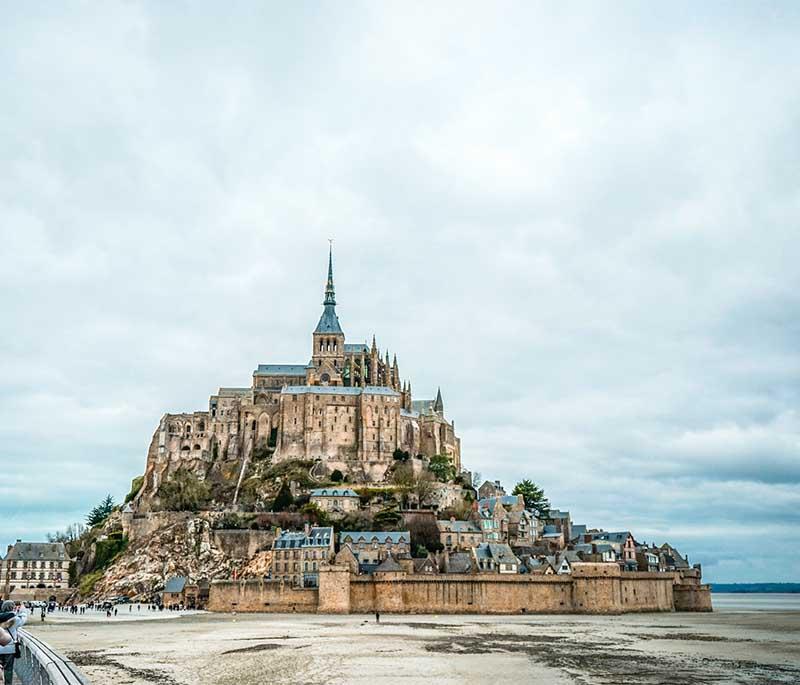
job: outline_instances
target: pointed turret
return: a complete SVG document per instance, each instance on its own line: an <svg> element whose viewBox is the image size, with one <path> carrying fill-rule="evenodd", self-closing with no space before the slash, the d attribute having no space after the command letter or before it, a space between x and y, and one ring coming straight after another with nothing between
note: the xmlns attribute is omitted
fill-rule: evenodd
<svg viewBox="0 0 800 685"><path fill-rule="evenodd" d="M433 407L434 411L440 414L444 414L444 408L442 396L440 387L438 388L437 393L436 399L435 399Z"/></svg>

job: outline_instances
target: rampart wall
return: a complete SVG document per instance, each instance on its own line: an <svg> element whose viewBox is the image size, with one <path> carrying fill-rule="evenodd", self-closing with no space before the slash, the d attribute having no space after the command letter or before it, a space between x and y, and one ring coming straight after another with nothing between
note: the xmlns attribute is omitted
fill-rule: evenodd
<svg viewBox="0 0 800 685"><path fill-rule="evenodd" d="M713 611L711 597L710 585L679 584L673 587L675 610L680 611L708 612Z"/></svg>
<svg viewBox="0 0 800 685"><path fill-rule="evenodd" d="M493 574L464 575L460 574L418 575L399 572L357 576L351 575L345 567L332 566L319 572L319 589L293 589L279 581L216 581L212 583L208 608L213 611L278 612L304 611L326 613L431 613L454 614L581 613L610 614L682 610L702 610L703 600L682 590L678 604L673 595L674 577L670 574L648 573L620 573L619 568L609 564L575 564L572 575L550 576L528 576Z"/></svg>
<svg viewBox="0 0 800 685"><path fill-rule="evenodd" d="M241 581L212 581L207 609L211 611L222 612L234 611L241 612L316 612L318 607L318 590L309 588L295 589L282 581L245 580Z"/></svg>

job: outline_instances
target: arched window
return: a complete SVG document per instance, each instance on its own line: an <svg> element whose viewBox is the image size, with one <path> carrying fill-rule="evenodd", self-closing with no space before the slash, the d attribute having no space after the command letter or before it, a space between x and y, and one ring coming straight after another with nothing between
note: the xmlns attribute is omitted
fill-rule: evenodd
<svg viewBox="0 0 800 685"><path fill-rule="evenodd" d="M195 444L193 449L196 450L200 450L201 448L202 447L198 444Z"/></svg>

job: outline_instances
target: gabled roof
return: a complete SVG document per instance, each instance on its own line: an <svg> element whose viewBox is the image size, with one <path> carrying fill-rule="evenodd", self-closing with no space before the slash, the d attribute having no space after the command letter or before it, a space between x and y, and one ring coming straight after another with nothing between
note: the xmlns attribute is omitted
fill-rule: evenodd
<svg viewBox="0 0 800 685"><path fill-rule="evenodd" d="M175 576L168 579L165 585L164 592L169 593L179 593L183 591L188 581L188 578L183 576Z"/></svg>
<svg viewBox="0 0 800 685"><path fill-rule="evenodd" d="M401 572L404 570L400 565L392 556L393 555L388 555L386 559L381 562L374 571L374 573L395 572Z"/></svg>
<svg viewBox="0 0 800 685"><path fill-rule="evenodd" d="M359 496L355 491L349 488L320 488L310 490L310 496L315 497L354 497L358 498Z"/></svg>
<svg viewBox="0 0 800 685"><path fill-rule="evenodd" d="M467 552L454 552L449 555L446 570L447 573L459 573L463 574L472 572L473 568L473 562L471 554Z"/></svg>
<svg viewBox="0 0 800 685"><path fill-rule="evenodd" d="M339 541L341 545L348 542L357 543L363 542L368 543L376 541L380 544L397 544L410 542L410 531L342 531L339 535Z"/></svg>
<svg viewBox="0 0 800 685"><path fill-rule="evenodd" d="M482 559L493 560L497 563L506 563L519 564L519 560L508 545L504 543L482 543L474 549L477 559Z"/></svg>
<svg viewBox="0 0 800 685"><path fill-rule="evenodd" d="M433 560L428 557L420 559L413 559L413 565L414 571L418 573L422 572L433 573L438 573L438 568Z"/></svg>
<svg viewBox="0 0 800 685"><path fill-rule="evenodd" d="M18 541L9 551L5 560L11 560L32 561L37 560L60 561L65 561L67 558L66 550L64 544L60 542L52 543L34 543Z"/></svg>

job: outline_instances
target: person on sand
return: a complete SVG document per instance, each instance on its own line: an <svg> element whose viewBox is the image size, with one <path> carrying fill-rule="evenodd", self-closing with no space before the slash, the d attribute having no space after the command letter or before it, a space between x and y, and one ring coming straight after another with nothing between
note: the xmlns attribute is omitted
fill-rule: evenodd
<svg viewBox="0 0 800 685"><path fill-rule="evenodd" d="M380 613L381 612L377 611L375 613L376 620L376 624L379 624L380 622Z"/></svg>
<svg viewBox="0 0 800 685"><path fill-rule="evenodd" d="M13 678L14 661L19 652L19 640L18 631L27 621L29 613L26 607L7 600L0 607L0 623L11 639L10 643L2 645L3 640L0 640L0 664L2 668L4 685L12 685Z"/></svg>

